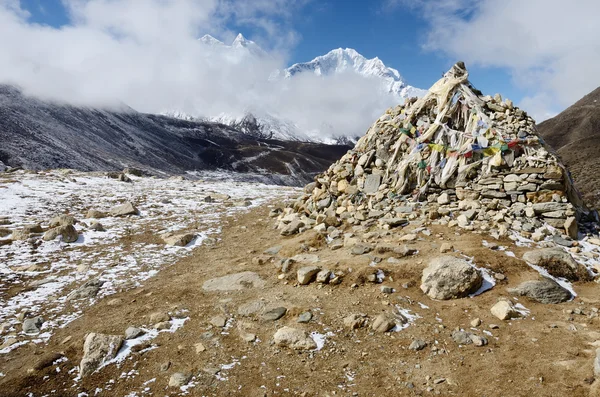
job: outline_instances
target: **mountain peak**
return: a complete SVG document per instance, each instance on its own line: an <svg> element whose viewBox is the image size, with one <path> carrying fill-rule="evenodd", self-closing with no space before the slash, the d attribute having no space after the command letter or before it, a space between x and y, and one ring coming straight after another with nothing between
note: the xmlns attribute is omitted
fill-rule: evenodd
<svg viewBox="0 0 600 397"><path fill-rule="evenodd" d="M239 33L234 40L232 44L232 46L236 47L241 46L245 47L248 44L253 42L246 39L242 34L243 33Z"/></svg>
<svg viewBox="0 0 600 397"><path fill-rule="evenodd" d="M224 43L219 40L208 34L205 35L199 39L202 42L206 44L213 45L224 45Z"/></svg>

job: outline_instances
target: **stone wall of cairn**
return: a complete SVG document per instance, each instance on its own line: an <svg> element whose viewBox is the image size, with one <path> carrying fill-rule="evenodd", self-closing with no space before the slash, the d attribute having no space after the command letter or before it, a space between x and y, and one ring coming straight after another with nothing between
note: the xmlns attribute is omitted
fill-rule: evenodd
<svg viewBox="0 0 600 397"><path fill-rule="evenodd" d="M278 226L284 236L312 227L325 231L330 226L338 226L343 222L352 225L395 227L419 216L467 229L488 230L499 235L507 235L511 229L538 240L558 229L572 238L577 238L579 218L585 209L567 171L558 158L537 134L534 120L510 101L498 96L484 96L470 84L465 66L460 61L438 81L423 98L407 100L405 104L389 110L377 120L351 150L304 189L305 193L279 215Z"/></svg>

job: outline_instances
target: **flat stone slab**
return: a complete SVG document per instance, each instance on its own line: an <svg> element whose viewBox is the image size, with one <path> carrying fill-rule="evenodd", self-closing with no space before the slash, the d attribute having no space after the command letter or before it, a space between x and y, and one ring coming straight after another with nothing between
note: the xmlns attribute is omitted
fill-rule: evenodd
<svg viewBox="0 0 600 397"><path fill-rule="evenodd" d="M252 288L263 288L266 282L256 273L248 271L246 272L236 273L208 280L203 285L203 289L206 291L227 291L240 290Z"/></svg>

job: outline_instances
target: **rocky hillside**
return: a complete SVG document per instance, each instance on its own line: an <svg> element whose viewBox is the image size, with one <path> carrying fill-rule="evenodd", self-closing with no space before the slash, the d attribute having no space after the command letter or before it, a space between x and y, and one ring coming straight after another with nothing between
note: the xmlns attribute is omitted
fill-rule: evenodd
<svg viewBox="0 0 600 397"><path fill-rule="evenodd" d="M556 149L563 160L572 172L576 185L583 194L587 204L595 208L600 208L600 162L597 157L600 152L600 88L597 88L557 116L538 124L538 131L551 146Z"/></svg>
<svg viewBox="0 0 600 397"><path fill-rule="evenodd" d="M25 96L18 90L9 86L0 86L0 164L36 170L54 168L70 168L87 171L116 170L126 167L135 167L166 175L201 170L221 170L253 174L275 183L298 184L305 183L314 174L324 169L347 150L347 146L271 140L263 136L255 136L231 127L215 123L183 120L162 116L139 113L129 108L109 110L70 106L46 102Z"/></svg>

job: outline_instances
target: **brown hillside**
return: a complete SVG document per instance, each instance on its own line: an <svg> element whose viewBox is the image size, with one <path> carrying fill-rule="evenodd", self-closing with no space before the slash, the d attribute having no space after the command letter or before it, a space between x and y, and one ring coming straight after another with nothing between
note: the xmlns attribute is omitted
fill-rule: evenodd
<svg viewBox="0 0 600 397"><path fill-rule="evenodd" d="M564 111L555 117L538 124L538 132L551 146L555 148L572 173L576 185L582 193L587 204L594 208L600 208L600 86Z"/></svg>

